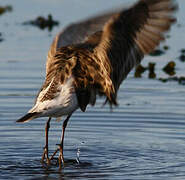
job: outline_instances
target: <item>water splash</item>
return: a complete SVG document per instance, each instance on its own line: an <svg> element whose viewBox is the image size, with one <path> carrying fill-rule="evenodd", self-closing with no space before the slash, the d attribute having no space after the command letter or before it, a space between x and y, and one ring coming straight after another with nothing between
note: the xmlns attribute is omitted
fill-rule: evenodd
<svg viewBox="0 0 185 180"><path fill-rule="evenodd" d="M77 155L76 160L79 165L80 163L80 149L84 146L85 142L83 140L80 144L80 145L77 146Z"/></svg>
<svg viewBox="0 0 185 180"><path fill-rule="evenodd" d="M77 151L77 155L76 160L79 165L80 163L80 148L78 148Z"/></svg>

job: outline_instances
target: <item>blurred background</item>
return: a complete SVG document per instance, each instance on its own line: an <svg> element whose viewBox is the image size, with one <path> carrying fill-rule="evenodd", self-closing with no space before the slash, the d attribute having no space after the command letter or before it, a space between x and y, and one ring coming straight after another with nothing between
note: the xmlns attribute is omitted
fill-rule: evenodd
<svg viewBox="0 0 185 180"><path fill-rule="evenodd" d="M139 68L133 70L120 88L118 100L119 106L110 111L108 106L102 107L103 99L99 99L95 107L89 106L86 113L78 111L74 114L67 128L64 154L66 158L66 166L63 171L59 171L57 166L44 167L40 162L44 144L44 127L46 119L41 118L25 124L15 124L16 120L30 109L45 77L45 64L48 50L55 35L63 28L70 24L113 8L132 5L136 1L132 0L51 0L32 0L28 1L22 0L0 0L0 179L106 179L185 179L185 173L185 97L185 32L185 1L177 0L180 10L176 13L177 22L166 35L166 39L155 52L145 58ZM50 147L50 153L54 151L60 138L62 124L52 120L51 131L49 139ZM75 161L78 148L80 151L80 165Z"/></svg>

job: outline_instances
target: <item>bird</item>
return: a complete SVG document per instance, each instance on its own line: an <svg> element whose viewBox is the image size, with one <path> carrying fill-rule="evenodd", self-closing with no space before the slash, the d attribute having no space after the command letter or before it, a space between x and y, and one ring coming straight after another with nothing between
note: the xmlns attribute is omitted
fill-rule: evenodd
<svg viewBox="0 0 185 180"><path fill-rule="evenodd" d="M41 117L48 117L45 128L45 145L42 157L42 163L50 164L56 154L58 153L58 160L60 168L64 166L64 158L63 153L65 129L72 114L79 108L84 113L88 105L95 105L97 97L105 97L105 104L108 103L110 107L118 105L117 99L117 95L120 85L124 81L131 70L135 67L140 64L144 56L154 51L161 41L165 41L165 34L176 21L174 13L178 8L177 4L172 0L140 0L133 5L127 8L121 8L111 11L103 13L69 25L56 35L49 49L46 64L46 76L43 84L37 96L33 106L26 115L16 121L19 123L27 122L33 119ZM59 122L63 116L66 118L63 122L61 140L55 152L49 158L48 145L48 138L51 118L56 118Z"/></svg>

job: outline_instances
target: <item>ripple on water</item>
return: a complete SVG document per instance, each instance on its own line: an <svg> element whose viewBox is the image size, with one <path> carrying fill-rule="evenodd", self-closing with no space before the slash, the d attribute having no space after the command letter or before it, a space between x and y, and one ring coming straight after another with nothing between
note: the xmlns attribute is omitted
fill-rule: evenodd
<svg viewBox="0 0 185 180"><path fill-rule="evenodd" d="M58 28L49 38L47 32L41 32L32 28L28 30L14 24L15 18L18 23L20 18L25 18L24 13L28 17L33 15L33 8L28 8L27 1L22 0L16 1L7 0L15 9L15 16L3 16L4 22L1 31L6 31L7 36L6 40L1 45L0 76L0 179L49 179L77 179L124 180L151 180L155 179L182 180L185 176L185 115L184 111L185 103L184 98L185 90L184 86L180 86L175 82L162 83L157 80L149 80L146 73L143 78L137 79L133 78L133 71L121 87L118 97L120 105L111 112L108 106L102 107L103 100L97 100L97 106L93 107L88 107L86 113L82 113L78 110L72 117L66 131L64 155L66 163L64 169L59 170L57 165L46 166L42 165L40 161L44 144L44 125L47 118L41 118L26 124L16 124L14 121L27 112L32 105L35 97L44 79L45 69L45 56L54 35L60 30ZM177 53L175 46L182 45L176 36L180 34L182 39L183 33L173 33L172 39L167 42L171 42L170 49L165 56L161 56L156 62L159 67L156 67L156 74L163 77L161 69L166 62ZM45 1L33 1L31 5L38 8L40 14L40 7L44 7L45 14L51 8L56 15L60 15L62 11L66 11L68 1L65 0L56 2L60 8L56 9L56 4L47 0ZM54 151L60 139L61 129L61 124L52 120L49 138L50 153ZM94 8L81 8L86 4L77 2L76 7L87 10L80 13L89 14L86 12ZM178 71L183 75L184 71L183 65L178 61L177 66ZM75 161L78 147L80 150L80 165ZM60 20L65 24L66 19L61 14ZM150 59L148 56L143 63L147 64ZM181 21L184 20L184 15L179 14ZM185 1L179 1L182 8ZM5 21L9 22L9 26L4 26ZM95 3L96 9L101 7ZM180 30L184 31L183 26ZM105 3L102 7L109 3ZM70 15L74 12L70 11Z"/></svg>

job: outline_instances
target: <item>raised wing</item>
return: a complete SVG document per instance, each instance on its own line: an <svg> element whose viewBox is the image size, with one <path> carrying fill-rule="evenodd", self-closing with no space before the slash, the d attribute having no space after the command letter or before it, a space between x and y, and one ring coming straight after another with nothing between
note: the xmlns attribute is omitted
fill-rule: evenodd
<svg viewBox="0 0 185 180"><path fill-rule="evenodd" d="M89 36L97 32L102 30L105 24L110 18L111 17L119 12L119 10L115 10L114 12L109 12L102 15L99 15L80 22L78 23L72 24L67 27L62 31L58 34L56 35L50 48L48 54L46 66L46 74L48 71L48 67L49 69L52 60L55 55L57 49L68 45L77 44L84 42L85 39Z"/></svg>
<svg viewBox="0 0 185 180"><path fill-rule="evenodd" d="M139 64L145 54L147 54L153 51L155 47L159 44L161 40L164 40L164 32L169 30L171 23L175 22L175 18L171 16L176 8L177 9L176 5L174 4L173 0L141 0L136 4L127 10L125 10L118 14L113 16L107 23L104 27L102 36L99 45L95 48L95 52L99 59L103 62L110 61L112 68L111 78L114 86L116 93L122 81L126 78L128 74L135 65Z"/></svg>
<svg viewBox="0 0 185 180"><path fill-rule="evenodd" d="M82 38L73 39L72 33L69 41L65 45L71 44L70 46L64 47L58 48L64 39L62 35L66 33L67 35L67 29L63 31L63 33L56 37L53 47L55 47L53 52L51 48L51 56L55 50L58 49L55 53L55 58L48 59L47 65L51 64L47 70L47 79L51 79L53 73L56 73L56 68L61 75L61 83L63 83L71 74L75 76L75 85L80 106L83 111L89 103L94 104L96 95L98 93L106 96L111 104L116 104L117 91L122 81L126 78L128 74L135 65L139 64L145 54L150 53L164 38L164 34L170 27L170 26L175 20L172 15L176 7L173 3L173 0L141 0L136 4L127 10L124 10L119 13L109 14L111 17L103 27L102 31L94 31L95 29L100 30L97 28L93 29L94 26L89 25L86 33ZM78 26L77 25L76 35L86 31L79 31ZM89 32L94 33L86 38ZM93 19L92 24L96 22Z"/></svg>

